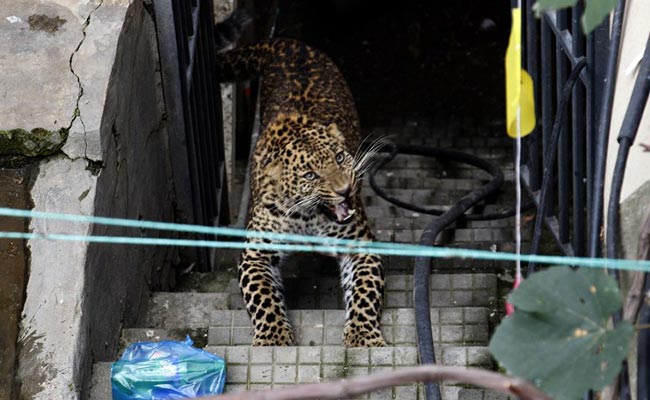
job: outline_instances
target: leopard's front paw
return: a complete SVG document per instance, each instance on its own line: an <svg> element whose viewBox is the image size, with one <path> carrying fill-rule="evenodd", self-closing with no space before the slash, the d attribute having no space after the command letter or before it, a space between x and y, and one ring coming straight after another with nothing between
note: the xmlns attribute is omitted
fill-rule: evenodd
<svg viewBox="0 0 650 400"><path fill-rule="evenodd" d="M254 335L252 345L255 346L293 346L295 343L295 339L292 331L290 327L285 327L275 330L269 330L262 332L256 331Z"/></svg>
<svg viewBox="0 0 650 400"><path fill-rule="evenodd" d="M386 344L379 327L375 327L371 329L363 328L365 327L354 326L350 324L346 324L344 331L344 345L347 347L384 347Z"/></svg>

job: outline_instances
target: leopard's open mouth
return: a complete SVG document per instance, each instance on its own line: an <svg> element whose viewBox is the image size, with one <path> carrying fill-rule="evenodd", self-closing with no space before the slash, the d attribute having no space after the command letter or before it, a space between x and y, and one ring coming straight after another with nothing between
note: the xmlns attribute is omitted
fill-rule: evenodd
<svg viewBox="0 0 650 400"><path fill-rule="evenodd" d="M346 200L342 202L335 205L320 203L319 209L331 220L339 224L346 224L352 221L353 218L356 211L355 209L350 209L350 203Z"/></svg>

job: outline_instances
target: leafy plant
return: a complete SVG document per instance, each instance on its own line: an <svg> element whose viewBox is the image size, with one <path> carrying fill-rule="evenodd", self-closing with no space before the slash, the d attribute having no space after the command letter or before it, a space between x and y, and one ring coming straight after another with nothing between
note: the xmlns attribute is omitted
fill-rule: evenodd
<svg viewBox="0 0 650 400"><path fill-rule="evenodd" d="M622 306L622 300L616 282L601 271L585 268L576 271L565 267L556 267L534 274L509 296L509 301L518 309L513 315L503 321L497 329L490 343L490 350L497 360L512 374L529 380L556 399L578 399L589 389L598 390L611 383L620 370L623 360L626 356L633 331L631 324L625 320L615 328L608 325L610 316Z"/></svg>
<svg viewBox="0 0 650 400"><path fill-rule="evenodd" d="M587 34L597 27L612 10L618 0L585 0L585 10L582 17L582 24L584 32ZM578 0L538 0L533 7L537 14L547 10L553 10L575 6Z"/></svg>

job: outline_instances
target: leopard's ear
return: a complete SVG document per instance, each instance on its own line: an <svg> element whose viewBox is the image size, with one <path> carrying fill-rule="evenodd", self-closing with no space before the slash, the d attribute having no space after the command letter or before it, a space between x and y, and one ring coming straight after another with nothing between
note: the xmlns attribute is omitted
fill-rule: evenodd
<svg viewBox="0 0 650 400"><path fill-rule="evenodd" d="M332 122L326 128L326 129L330 135L332 135L341 139L345 139L343 134L336 123Z"/></svg>
<svg viewBox="0 0 650 400"><path fill-rule="evenodd" d="M333 137L335 137L344 142L346 147L348 151L355 151L359 144L355 136L349 135L346 137L340 129L336 123L330 123L326 128L329 134Z"/></svg>
<svg viewBox="0 0 650 400"><path fill-rule="evenodd" d="M263 171L263 175L270 177L276 181L280 180L282 171L282 166L280 161L273 155L273 151L266 147L262 145L261 149L263 149L261 153L255 156L255 160L257 164L257 168Z"/></svg>

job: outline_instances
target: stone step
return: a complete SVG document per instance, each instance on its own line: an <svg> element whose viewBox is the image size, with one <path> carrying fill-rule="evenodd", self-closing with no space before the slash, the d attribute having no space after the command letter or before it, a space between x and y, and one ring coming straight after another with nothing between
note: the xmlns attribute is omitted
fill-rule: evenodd
<svg viewBox="0 0 650 400"><path fill-rule="evenodd" d="M457 396L458 400L503 400L516 399L516 397L511 397L504 394L483 389L478 389L462 388L458 387L458 392Z"/></svg>
<svg viewBox="0 0 650 400"><path fill-rule="evenodd" d="M165 319L159 325L152 320L147 328L122 329L121 345L122 349L131 342L172 339L181 341L188 334L199 348L205 345L248 345L252 342L253 330L250 318L245 310L213 310L208 318L198 321L190 319L183 321L176 321L178 325L171 326L164 324L173 319ZM489 339L490 325L490 310L484 307L431 308L431 318L434 341L441 344L474 345L486 345ZM299 345L341 345L342 335L345 316L345 310L289 310L289 316ZM385 309L382 315L381 328L388 345L416 345L414 309Z"/></svg>
<svg viewBox="0 0 650 400"><path fill-rule="evenodd" d="M376 205L365 205L365 210L369 220L386 217L425 218L431 220L430 216L402 208L396 206L376 196ZM480 204L468 210L467 214L488 214L500 212L512 209L511 205L505 204ZM450 201L449 204L421 203L412 203L426 209L431 208L443 211L449 210L455 201Z"/></svg>
<svg viewBox="0 0 650 400"><path fill-rule="evenodd" d="M185 326L174 321L188 321L188 315L197 315L196 321L205 321L214 309L244 309L243 299L236 279L230 277L227 290L223 288L223 282L214 282L223 279L220 275L234 276L221 271L212 273L192 273L184 277L180 285L180 289L198 292L188 296L180 292L153 294L149 306L150 312L145 321L148 327L159 326L165 319L170 319L168 326ZM296 262L295 272L283 271L287 302L289 309L344 309L337 265L321 265L308 258L300 270L300 262ZM470 273L434 273L430 277L431 292L430 301L432 307L484 307L493 308L497 301L497 279L495 274L478 272ZM384 308L409 308L413 306L413 276L403 272L411 272L413 267L413 259L408 257L384 257L384 264L387 270ZM454 259L433 259L433 268L444 267L470 269L478 264L478 260ZM217 285L225 292L209 293Z"/></svg>
<svg viewBox="0 0 650 400"><path fill-rule="evenodd" d="M256 347L244 346L206 346L205 350L223 357L227 366L226 392L237 392L247 390L259 390L282 387L304 383L313 383L367 375L411 367L418 364L417 346L402 346L378 348L346 348L339 346ZM474 346L467 347L443 345L435 348L438 364L452 366L493 368L494 364L486 347ZM94 400L110 400L110 362L101 362L94 365L89 399ZM364 399L388 399L393 398L416 399L424 398L422 387L418 385L406 385L360 397ZM453 385L442 385L443 400L457 400L462 387Z"/></svg>
<svg viewBox="0 0 650 400"><path fill-rule="evenodd" d="M472 274L432 274L430 284L431 288L430 303L431 307L494 307L497 300L497 285L496 274L474 273ZM343 309L344 305L338 276L334 276L313 271L313 276L284 277L287 304L290 309L331 308ZM413 308L413 275L401 274L389 274L386 278L386 284L384 308ZM237 281L233 278L230 283L230 299L228 309L244 309L244 304Z"/></svg>
<svg viewBox="0 0 650 400"><path fill-rule="evenodd" d="M149 327L166 327L173 328L177 327L200 328L206 326L205 321L209 321L212 314L217 310L228 309L228 293L206 293L184 292L154 292L150 299L147 313L144 322L144 326Z"/></svg>
<svg viewBox="0 0 650 400"><path fill-rule="evenodd" d="M374 176L375 182L381 189L393 195L400 195L400 190L424 190L440 192L457 192L466 193L487 183L486 179L465 179L459 178L455 179L444 177L439 169L435 170L405 169L391 169L387 168L378 172ZM362 196L373 196L376 192L371 187L369 177L362 180Z"/></svg>

